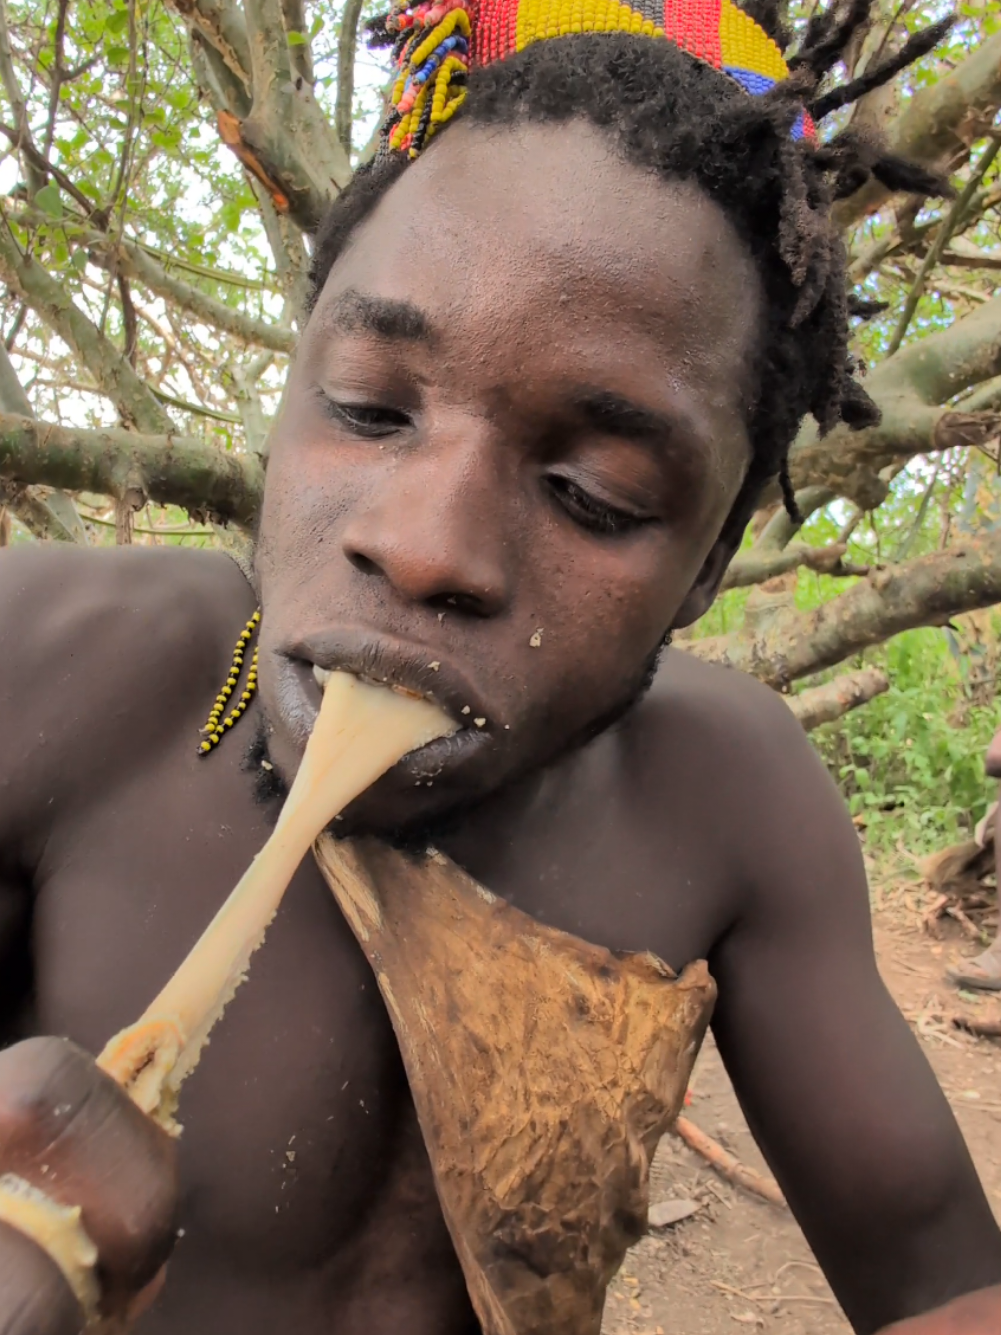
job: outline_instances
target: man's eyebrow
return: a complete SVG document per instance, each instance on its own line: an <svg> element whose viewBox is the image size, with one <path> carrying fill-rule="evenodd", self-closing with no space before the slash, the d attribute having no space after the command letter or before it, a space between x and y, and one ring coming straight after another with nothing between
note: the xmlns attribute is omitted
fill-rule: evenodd
<svg viewBox="0 0 1001 1335"><path fill-rule="evenodd" d="M607 391L583 389L573 396L573 405L578 414L594 429L630 440L643 442L663 439L677 431L678 423L673 417L635 403L620 395Z"/></svg>
<svg viewBox="0 0 1001 1335"><path fill-rule="evenodd" d="M425 313L410 302L372 296L353 289L346 289L334 301L325 314L324 324L330 332L369 333L386 340L431 342L433 338L432 326Z"/></svg>

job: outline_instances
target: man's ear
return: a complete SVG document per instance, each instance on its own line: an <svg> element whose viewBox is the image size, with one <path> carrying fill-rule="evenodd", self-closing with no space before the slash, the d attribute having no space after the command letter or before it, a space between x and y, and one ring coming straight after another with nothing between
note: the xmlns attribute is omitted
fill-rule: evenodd
<svg viewBox="0 0 1001 1335"><path fill-rule="evenodd" d="M716 598L724 575L740 544L744 529L736 525L728 525L708 554L693 585L686 596L673 621L671 629L680 629L691 625L706 613Z"/></svg>

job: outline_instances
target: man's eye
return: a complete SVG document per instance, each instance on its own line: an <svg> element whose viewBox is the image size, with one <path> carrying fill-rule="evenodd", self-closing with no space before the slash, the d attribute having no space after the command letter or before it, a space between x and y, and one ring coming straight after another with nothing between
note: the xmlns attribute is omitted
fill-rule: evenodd
<svg viewBox="0 0 1001 1335"><path fill-rule="evenodd" d="M388 436L412 424L408 415L398 410L374 404L339 402L324 396L324 407L329 416L352 433L362 437L375 438Z"/></svg>
<svg viewBox="0 0 1001 1335"><path fill-rule="evenodd" d="M560 504L575 522L588 531L608 536L617 535L634 530L651 520L647 517L634 514L598 500L568 478L554 474L545 480Z"/></svg>

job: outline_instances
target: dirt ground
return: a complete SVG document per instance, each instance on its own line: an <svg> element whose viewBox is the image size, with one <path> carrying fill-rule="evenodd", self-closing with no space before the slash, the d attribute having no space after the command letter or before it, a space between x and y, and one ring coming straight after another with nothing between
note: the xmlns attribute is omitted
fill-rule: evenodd
<svg viewBox="0 0 1001 1335"><path fill-rule="evenodd" d="M728 1185L678 1139L666 1137L654 1164L651 1203L685 1198L699 1203L699 1211L672 1227L650 1233L629 1255L609 1294L602 1335L732 1335L740 1327L783 1335L850 1335L850 1328L791 1216ZM953 1028L950 1017L959 1012L981 1019L1001 1020L1001 1000L958 993L942 980L945 965L978 949L952 922L939 929L940 939L930 936L920 922L930 899L913 879L874 876L873 907L877 951L883 978L920 1040L956 1113L997 1216L1001 1219L1001 1040L979 1039ZM694 1079L689 1118L749 1165L764 1170L716 1051L710 1044L700 1057Z"/></svg>

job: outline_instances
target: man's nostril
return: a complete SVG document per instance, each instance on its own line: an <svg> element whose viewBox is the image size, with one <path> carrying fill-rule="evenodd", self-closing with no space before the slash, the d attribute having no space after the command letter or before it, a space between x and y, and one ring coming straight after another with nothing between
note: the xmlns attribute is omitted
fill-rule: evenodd
<svg viewBox="0 0 1001 1335"><path fill-rule="evenodd" d="M482 599L473 594L458 592L454 593L434 595L426 600L428 606L438 611L445 612L453 612L467 616L487 616L488 612Z"/></svg>
<svg viewBox="0 0 1001 1335"><path fill-rule="evenodd" d="M361 573L367 575L376 575L380 573L380 568L375 561L360 552L352 552L348 554L348 559L355 569Z"/></svg>

